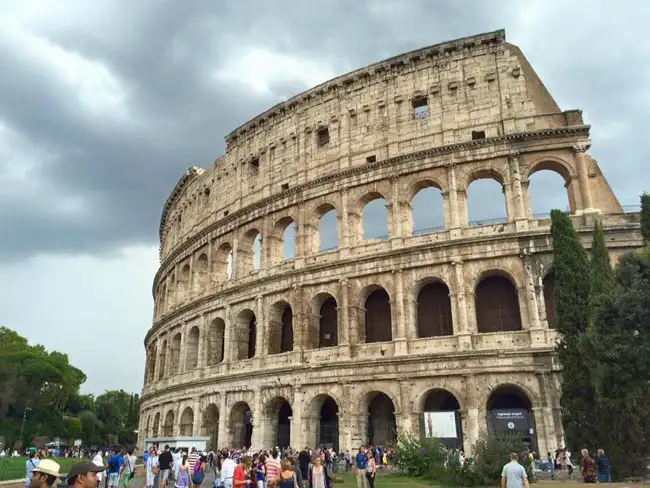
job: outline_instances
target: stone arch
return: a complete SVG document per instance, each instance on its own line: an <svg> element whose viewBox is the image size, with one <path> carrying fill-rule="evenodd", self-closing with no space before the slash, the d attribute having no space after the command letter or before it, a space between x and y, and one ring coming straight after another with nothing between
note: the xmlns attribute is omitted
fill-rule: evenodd
<svg viewBox="0 0 650 488"><path fill-rule="evenodd" d="M269 250L271 254L270 259L272 265L277 265L284 261L288 261L295 258L296 248L296 222L291 216L285 216L276 222L270 235Z"/></svg>
<svg viewBox="0 0 650 488"><path fill-rule="evenodd" d="M257 228L253 228L246 231L241 237L237 251L238 270L241 270L241 277L247 276L261 268L262 262L262 234Z"/></svg>
<svg viewBox="0 0 650 488"><path fill-rule="evenodd" d="M423 415L421 422L421 433L426 438L435 438L439 439L449 448L455 448L462 449L463 443L463 437L461 417L461 404L456 395L447 389L433 388L426 391L421 397L419 410ZM450 424L455 426L454 436L450 431Z"/></svg>
<svg viewBox="0 0 650 488"><path fill-rule="evenodd" d="M209 438L207 445L207 450L217 450L219 447L219 437L218 439L220 414L218 407L214 403L210 403L205 409L202 416L201 435Z"/></svg>
<svg viewBox="0 0 650 488"><path fill-rule="evenodd" d="M317 393L308 404L306 421L307 445L327 448L331 447L338 451L339 447L339 422L341 411L341 402L334 395L327 393Z"/></svg>
<svg viewBox="0 0 650 488"><path fill-rule="evenodd" d="M410 207L409 217L407 221L408 226L407 235L422 235L437 232L444 231L446 227L446 204L442 192L442 187L436 179L430 177L426 177L417 181L409 186L407 196Z"/></svg>
<svg viewBox="0 0 650 488"><path fill-rule="evenodd" d="M309 248L312 253L325 252L333 250L338 248L340 243L340 227L339 223L340 217L340 213L336 205L329 201L325 201L316 206L312 211L308 228L306 230L307 235L306 238Z"/></svg>
<svg viewBox="0 0 650 488"><path fill-rule="evenodd" d="M223 362L225 353L225 322L221 317L216 317L211 321L209 329L206 335L206 360L207 366L213 366Z"/></svg>
<svg viewBox="0 0 650 488"><path fill-rule="evenodd" d="M200 335L200 331L198 326L193 326L189 331L187 335L186 342L186 350L185 367L185 371L192 371L198 366L199 362L199 351Z"/></svg>
<svg viewBox="0 0 650 488"><path fill-rule="evenodd" d="M361 309L362 315L359 329L360 337L364 337L364 343L388 342L392 341L392 310L390 297L386 289L379 285L370 285L363 289L360 298L362 305Z"/></svg>
<svg viewBox="0 0 650 488"><path fill-rule="evenodd" d="M163 427L163 431L162 433L163 437L172 437L174 434L174 424L175 416L173 410L168 410L165 416Z"/></svg>
<svg viewBox="0 0 650 488"><path fill-rule="evenodd" d="M534 419L532 398L525 389L519 385L508 383L504 383L493 388L486 401L487 424L490 435L500 438L510 438L514 435L521 438L522 448L527 447L533 452L538 452L537 438Z"/></svg>
<svg viewBox="0 0 650 488"><path fill-rule="evenodd" d="M417 338L447 336L453 335L453 325L451 300L449 287L443 280L436 278L428 278L419 282L416 287L416 322Z"/></svg>
<svg viewBox="0 0 650 488"><path fill-rule="evenodd" d="M209 265L208 258L207 254L203 252L196 259L194 264L193 285L193 289L194 293L198 293L204 291L208 287L209 281Z"/></svg>
<svg viewBox="0 0 650 488"><path fill-rule="evenodd" d="M310 304L311 312L307 341L309 349L317 349L336 346L338 345L338 309L337 302L333 295L327 292L321 292L313 297Z"/></svg>
<svg viewBox="0 0 650 488"><path fill-rule="evenodd" d="M214 259L212 265L212 275L214 276L216 283L221 283L232 278L233 272L233 248L229 242L223 242L217 249L214 254Z"/></svg>
<svg viewBox="0 0 650 488"><path fill-rule="evenodd" d="M251 309L244 309L238 313L235 323L233 342L235 349L235 357L239 360L255 358L257 346L256 340L257 328L256 315Z"/></svg>
<svg viewBox="0 0 650 488"><path fill-rule="evenodd" d="M189 407L186 407L183 412L181 416L180 423L180 436L189 437L193 436L194 414L193 410Z"/></svg>
<svg viewBox="0 0 650 488"><path fill-rule="evenodd" d="M266 423L266 428L264 433L265 437L263 445L268 446L275 446L281 449L290 447L291 439L291 426L293 414L293 410L288 399L283 396L275 396L264 407L264 415Z"/></svg>
<svg viewBox="0 0 650 488"><path fill-rule="evenodd" d="M356 235L363 236L363 240L376 239L388 239L390 232L390 216L388 210L388 200L380 191L370 191L361 196L358 201L359 209L361 213L361 219L356 226L357 230Z"/></svg>
<svg viewBox="0 0 650 488"><path fill-rule="evenodd" d="M466 223L470 226L500 223L506 222L509 218L509 210L506 195L506 179L503 173L497 168L482 168L469 173L466 182L464 189L464 213ZM481 202L486 200L494 202L499 201L503 203L502 211L498 212L501 215L490 215L496 212L488 207L489 215L484 213L486 208ZM471 191L473 186L476 193L480 192L482 201L474 198L474 191Z"/></svg>
<svg viewBox="0 0 650 488"><path fill-rule="evenodd" d="M191 268L189 263L185 263L181 268L178 278L177 287L178 303L183 303L190 298L191 272Z"/></svg>
<svg viewBox="0 0 650 488"><path fill-rule="evenodd" d="M292 308L288 302L282 300L274 303L270 308L268 323L268 354L271 355L284 353L293 351L294 342L293 321L293 312Z"/></svg>
<svg viewBox="0 0 650 488"><path fill-rule="evenodd" d="M252 445L253 425L252 411L247 402L240 401L233 405L231 409L229 421L229 428L231 441L230 445L234 448L238 449L244 447L248 448Z"/></svg>
<svg viewBox="0 0 650 488"><path fill-rule="evenodd" d="M367 443L377 446L384 446L391 445L397 440L397 433L396 414L397 410L395 401L392 396L382 391L372 390L363 395L360 402L362 419L365 419L365 430Z"/></svg>
<svg viewBox="0 0 650 488"><path fill-rule="evenodd" d="M500 332L509 332L522 330L522 322L518 290L512 277L507 273L499 270L483 273L475 288L475 302L477 329L479 333Z"/></svg>
<svg viewBox="0 0 650 488"><path fill-rule="evenodd" d="M551 208L537 208L534 195L531 195L531 188L536 186L531 184L531 178L536 174L541 172L552 173L562 178L566 194L566 200L564 203L554 202L552 207L559 208L568 207L569 212L573 215L577 210L577 191L579 191L577 177L574 173L570 164L560 158L549 156L544 156L534 160L528 164L522 176L523 187L527 197L528 206L527 210L530 218L547 218ZM545 181L544 190L544 197L548 202L548 183Z"/></svg>
<svg viewBox="0 0 650 488"><path fill-rule="evenodd" d="M158 378L159 380L163 379L166 375L166 370L167 354L168 344L166 339L162 341L161 349L159 353L159 357Z"/></svg>
<svg viewBox="0 0 650 488"><path fill-rule="evenodd" d="M172 337L171 346L170 363L170 367L169 376L177 374L180 372L180 364L181 350L182 336L180 332L176 332Z"/></svg>
<svg viewBox="0 0 650 488"><path fill-rule="evenodd" d="M160 429L161 416L160 412L156 412L153 423L152 430L152 437L155 438L159 437Z"/></svg>
<svg viewBox="0 0 650 488"><path fill-rule="evenodd" d="M556 314L555 291L555 286L556 276L555 272L552 268L544 277L542 281L544 302L547 322L550 329L556 329Z"/></svg>

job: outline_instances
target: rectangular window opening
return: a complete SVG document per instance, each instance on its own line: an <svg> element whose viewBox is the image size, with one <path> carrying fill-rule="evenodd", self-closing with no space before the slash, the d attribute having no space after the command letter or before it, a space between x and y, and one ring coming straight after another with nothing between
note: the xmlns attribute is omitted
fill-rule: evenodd
<svg viewBox="0 0 650 488"><path fill-rule="evenodd" d="M416 99L412 100L413 116L416 119L425 119L429 117L428 97L423 97Z"/></svg>
<svg viewBox="0 0 650 488"><path fill-rule="evenodd" d="M375 163L376 161L376 155L371 155L366 157L366 163Z"/></svg>
<svg viewBox="0 0 650 488"><path fill-rule="evenodd" d="M250 161L250 167L255 170L258 170L260 165L260 161L259 158L255 158Z"/></svg>
<svg viewBox="0 0 650 488"><path fill-rule="evenodd" d="M472 131L471 136L472 134L472 140L474 140L485 139L486 137L485 131L483 130L479 131Z"/></svg>
<svg viewBox="0 0 650 488"><path fill-rule="evenodd" d="M226 217L224 216L228 216L229 212L228 210L227 210L223 212L223 216Z"/></svg>
<svg viewBox="0 0 650 488"><path fill-rule="evenodd" d="M287 183L285 183L281 185L282 192L283 191L289 190L289 184Z"/></svg>
<svg viewBox="0 0 650 488"><path fill-rule="evenodd" d="M317 131L317 143L319 148L326 146L329 143L330 139L329 132L328 128L324 127L326 128L322 128Z"/></svg>

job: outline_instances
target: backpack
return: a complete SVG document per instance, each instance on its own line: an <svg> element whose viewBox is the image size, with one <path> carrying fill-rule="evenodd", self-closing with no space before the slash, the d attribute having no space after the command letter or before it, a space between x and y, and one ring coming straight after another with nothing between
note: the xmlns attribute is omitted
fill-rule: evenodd
<svg viewBox="0 0 650 488"><path fill-rule="evenodd" d="M195 463L194 468L193 475L195 476L202 472L201 470L201 466L202 464L200 459L197 459Z"/></svg>

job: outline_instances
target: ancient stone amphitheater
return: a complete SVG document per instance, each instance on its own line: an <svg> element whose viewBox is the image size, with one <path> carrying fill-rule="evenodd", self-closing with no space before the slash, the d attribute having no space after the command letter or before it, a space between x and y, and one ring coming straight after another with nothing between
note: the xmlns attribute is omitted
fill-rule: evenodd
<svg viewBox="0 0 650 488"><path fill-rule="evenodd" d="M567 192L572 220L588 245L595 220L603 221L613 258L641 244L638 213L625 213L593 158L589 157L589 129L578 109L562 112L518 47L508 43L502 30L415 50L333 79L281 103L242 125L226 137L226 153L206 169L191 167L180 179L164 206L160 227L160 266L153 284L155 308L153 325L146 336L147 365L141 407L140 442L204 443L209 447L331 446L351 450L363 443L388 444L398 433L423 429L423 412L453 412L457 429L445 442L470 449L482 432L516 431L542 454L564 444L559 412L558 367L552 353L555 339L552 259L549 215L537 216L530 210L529 177L542 169L559 173L565 186L544 189L548 192ZM468 188L478 179L494 179L501 187L507 217L500 221L468 222ZM412 203L422 191L439 191L444 226L415 229ZM365 207L381 201L388 235L368 236L364 224Z"/></svg>

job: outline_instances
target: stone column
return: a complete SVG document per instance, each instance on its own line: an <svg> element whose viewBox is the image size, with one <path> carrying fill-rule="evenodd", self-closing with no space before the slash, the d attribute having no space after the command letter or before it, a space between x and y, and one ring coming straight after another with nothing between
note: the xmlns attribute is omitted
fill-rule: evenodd
<svg viewBox="0 0 650 488"><path fill-rule="evenodd" d="M338 246L341 258L348 257L350 250L350 218L348 214L348 194L347 189L341 189L341 208L340 215L337 215Z"/></svg>
<svg viewBox="0 0 650 488"><path fill-rule="evenodd" d="M548 441L547 426L545 421L543 408L539 407L532 407L532 413L534 420L534 427L537 440L538 447L537 447L540 457L545 456L547 452L551 451Z"/></svg>
<svg viewBox="0 0 650 488"><path fill-rule="evenodd" d="M305 258L307 257L307 247L308 231L305 213L304 202L298 208L298 215L296 224L295 247L294 261L296 270L304 267Z"/></svg>
<svg viewBox="0 0 650 488"><path fill-rule="evenodd" d="M292 412L290 436L290 444L295 448L300 449L306 445L306 441L303 437L302 432L303 434L304 399L304 395L300 384L294 384L294 390L292 408Z"/></svg>
<svg viewBox="0 0 650 488"><path fill-rule="evenodd" d="M473 448L481 434L481 431L486 429L485 418L485 406L481 404L477 379L474 375L468 375L464 377L465 385L465 409L461 414L463 429L464 446L467 456L471 456Z"/></svg>
<svg viewBox="0 0 650 488"><path fill-rule="evenodd" d="M181 341L179 357L179 365L178 369L177 374L182 374L186 372L187 345L188 323L183 323L181 330Z"/></svg>
<svg viewBox="0 0 650 488"><path fill-rule="evenodd" d="M231 319L231 307L227 304L225 308L224 319L225 326L224 339L224 356L223 361L226 365L231 362L233 357L232 352L233 323Z"/></svg>
<svg viewBox="0 0 650 488"><path fill-rule="evenodd" d="M220 397L219 410L218 437L219 447L225 447L231 445L231 440L228 434L228 420L230 416L227 410L226 396L223 392Z"/></svg>
<svg viewBox="0 0 650 488"><path fill-rule="evenodd" d="M585 157L585 152L590 148L590 141L581 141L573 146L577 168L583 205L582 212L594 212L591 192L589 184L589 178L587 164Z"/></svg>
<svg viewBox="0 0 650 488"><path fill-rule="evenodd" d="M253 450L257 450L263 448L263 441L265 432L263 415L262 398L261 390L257 389L254 394L253 417L252 421L253 423L253 429L251 442Z"/></svg>
<svg viewBox="0 0 650 488"><path fill-rule="evenodd" d="M466 350L471 349L471 334L475 332L471 330L468 320L463 264L462 260L456 259L451 262L455 272L455 308L457 312L452 318L455 319L453 325L454 333L458 335L459 344L460 350Z"/></svg>
<svg viewBox="0 0 650 488"><path fill-rule="evenodd" d="M397 248L402 246L402 240L404 236L404 220L402 214L402 205L400 200L399 187L399 179L394 175L391 179L391 195L390 202L387 203L389 218L389 237L393 243L391 247Z"/></svg>
<svg viewBox="0 0 650 488"><path fill-rule="evenodd" d="M194 403L194 414L192 431L192 435L196 437L202 435L201 429L202 425L202 419L201 402L200 398L197 398Z"/></svg>
<svg viewBox="0 0 650 488"><path fill-rule="evenodd" d="M394 302L395 306L395 311L394 315L396 323L392 326L393 339L395 346L395 355L408 354L407 347L406 336L403 289L403 269L398 269L393 271L393 274L395 282L395 298Z"/></svg>
<svg viewBox="0 0 650 488"><path fill-rule="evenodd" d="M199 328L199 341L198 352L197 369L201 371L206 367L206 349L208 337L208 329L207 316L203 313L201 316Z"/></svg>
<svg viewBox="0 0 650 488"><path fill-rule="evenodd" d="M445 223L450 233L450 237L459 237L461 224L457 188L457 184L453 160L452 162L451 159L446 165L447 170L448 190L448 202L449 208L448 213L449 217L449 221Z"/></svg>
<svg viewBox="0 0 650 488"><path fill-rule="evenodd" d="M522 256L524 264L526 281L525 282L525 291L528 314L530 329L540 329L541 325L539 317L539 312L536 298L535 287L535 278L532 266L533 266L532 260L527 250L525 250Z"/></svg>
<svg viewBox="0 0 650 488"><path fill-rule="evenodd" d="M513 220L515 221L517 230L524 230L527 226L527 212L525 211L520 169L520 156L519 152L515 151L508 156L511 181L513 203L514 211Z"/></svg>
<svg viewBox="0 0 650 488"><path fill-rule="evenodd" d="M265 340L267 333L266 321L264 313L264 299L263 295L258 295L256 298L256 332L255 357L260 358L266 356L266 340Z"/></svg>
<svg viewBox="0 0 650 488"><path fill-rule="evenodd" d="M339 338L339 345L344 346L350 346L350 330L351 326L350 317L349 292L349 282L347 278L343 278L339 280L340 297L341 303L340 308L338 328Z"/></svg>

